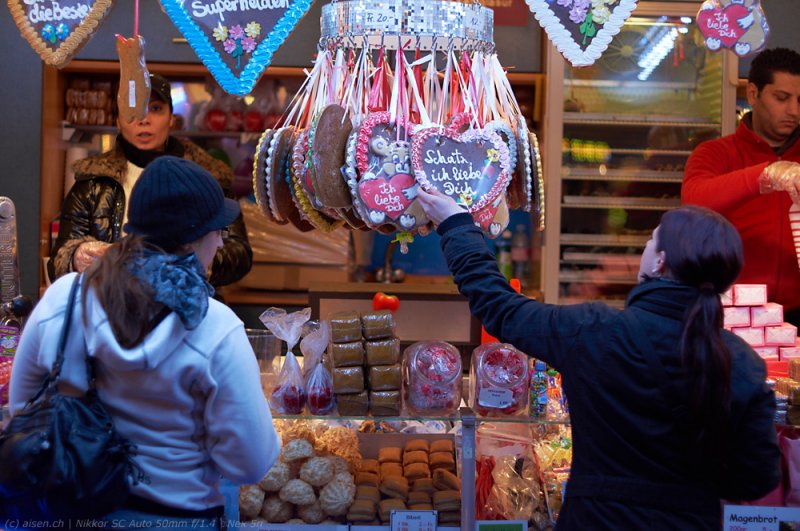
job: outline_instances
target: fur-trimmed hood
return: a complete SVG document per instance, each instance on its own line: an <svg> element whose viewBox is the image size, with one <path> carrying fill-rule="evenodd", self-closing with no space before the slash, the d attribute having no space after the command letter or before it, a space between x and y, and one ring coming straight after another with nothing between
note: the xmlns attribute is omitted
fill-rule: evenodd
<svg viewBox="0 0 800 531"><path fill-rule="evenodd" d="M76 161L72 167L77 181L101 177L109 177L121 183L127 171L127 160L118 142L114 148L101 154ZM197 145L187 140L177 139L185 149L184 158L195 162L217 177L224 190L229 188L233 178L232 170L223 162L214 158Z"/></svg>

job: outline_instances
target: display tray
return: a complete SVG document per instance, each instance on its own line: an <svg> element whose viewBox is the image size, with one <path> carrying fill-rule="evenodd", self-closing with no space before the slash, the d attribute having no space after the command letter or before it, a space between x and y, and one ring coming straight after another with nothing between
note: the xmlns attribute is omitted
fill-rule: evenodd
<svg viewBox="0 0 800 531"><path fill-rule="evenodd" d="M285 415L272 412L272 418L278 420L310 420L321 421L354 422L372 421L389 422L401 421L402 422L414 421L419 422L460 422L465 419L457 413L451 416L426 417L416 416L396 416L386 417L364 416L340 416L334 413L327 415ZM478 416L474 417L476 423L490 422L494 422L520 424L540 424L569 425L569 421L551 421L522 416L488 417Z"/></svg>

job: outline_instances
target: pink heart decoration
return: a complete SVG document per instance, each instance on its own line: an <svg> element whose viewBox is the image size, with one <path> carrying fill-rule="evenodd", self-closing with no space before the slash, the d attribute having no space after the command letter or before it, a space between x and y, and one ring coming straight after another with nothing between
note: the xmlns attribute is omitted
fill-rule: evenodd
<svg viewBox="0 0 800 531"><path fill-rule="evenodd" d="M733 47L746 30L739 25L737 21L750 15L750 11L744 5L738 4L731 4L724 8L716 6L707 8L708 3L706 2L698 13L697 18L698 27L703 35L708 39L718 39L724 47L729 48Z"/></svg>
<svg viewBox="0 0 800 531"><path fill-rule="evenodd" d="M417 131L412 139L411 158L414 174L421 187L426 190L436 189L451 197L474 213L492 203L508 186L510 179L509 152L506 145L497 133L484 129L471 129L459 135L456 131L432 127Z"/></svg>
<svg viewBox="0 0 800 531"><path fill-rule="evenodd" d="M385 176L360 181L358 187L361 198L365 205L371 210L385 213L391 220L396 221L411 203L412 199L407 198L402 191L413 187L416 183L412 175L404 173L398 173L389 177Z"/></svg>

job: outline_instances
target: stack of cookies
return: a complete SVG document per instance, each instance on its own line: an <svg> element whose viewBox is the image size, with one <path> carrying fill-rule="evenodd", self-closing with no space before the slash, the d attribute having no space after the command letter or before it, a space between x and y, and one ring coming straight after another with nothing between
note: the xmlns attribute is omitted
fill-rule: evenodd
<svg viewBox="0 0 800 531"><path fill-rule="evenodd" d="M395 336L395 324L390 310L365 313L362 317L355 311L339 312L330 317L331 329L334 390L337 401L339 414L343 416L365 416L371 411L374 416L396 416L400 414L400 391L401 387L400 342Z"/></svg>
<svg viewBox="0 0 800 531"><path fill-rule="evenodd" d="M455 474L455 464L452 439L434 440L430 445L427 440L417 439L408 442L404 448L394 447L384 447L380 449L377 459L364 459L356 479L356 494L347 516L349 522L363 525L389 522L392 510L439 510L439 526L460 526L460 480Z"/></svg>

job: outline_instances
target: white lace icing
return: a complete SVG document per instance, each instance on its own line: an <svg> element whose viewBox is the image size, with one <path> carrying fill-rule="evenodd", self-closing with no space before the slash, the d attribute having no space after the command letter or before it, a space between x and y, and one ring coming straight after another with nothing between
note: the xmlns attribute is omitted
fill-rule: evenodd
<svg viewBox="0 0 800 531"><path fill-rule="evenodd" d="M561 20L553 11L547 0L526 0L526 2L540 24L545 30L549 38L566 59L574 66L578 67L591 65L598 59L607 48L613 38L619 31L637 5L637 0L620 0L619 4L614 7L609 18L596 34L584 51L575 40L570 32L565 28Z"/></svg>

